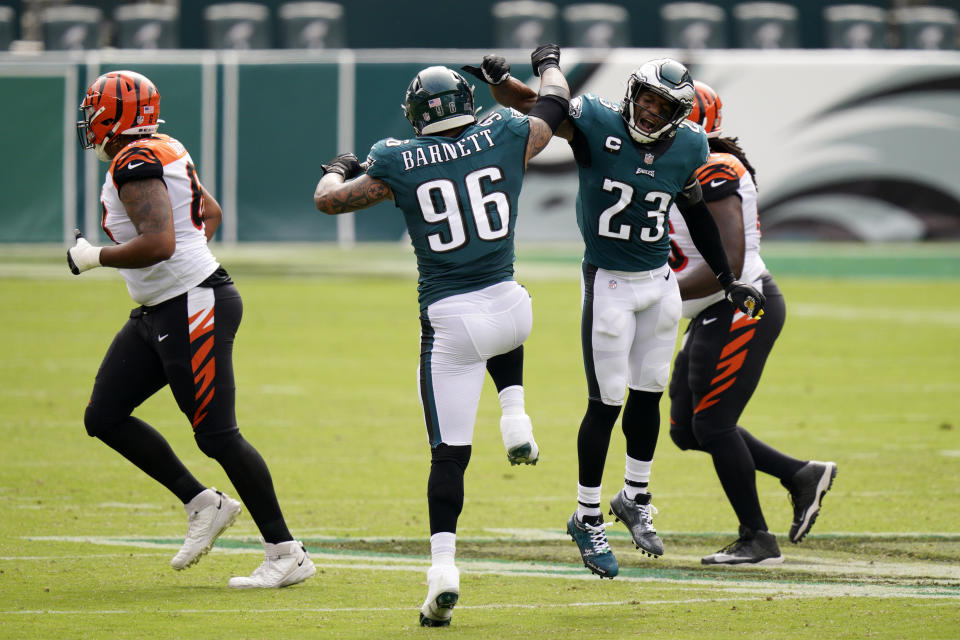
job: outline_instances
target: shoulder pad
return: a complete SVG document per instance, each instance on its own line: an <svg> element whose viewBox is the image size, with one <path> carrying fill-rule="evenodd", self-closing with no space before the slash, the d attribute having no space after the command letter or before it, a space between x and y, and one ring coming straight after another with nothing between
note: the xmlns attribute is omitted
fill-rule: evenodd
<svg viewBox="0 0 960 640"><path fill-rule="evenodd" d="M114 159L111 166L111 172L114 183L118 190L125 183L131 180L157 178L163 178L163 164L153 145L131 144L124 148Z"/></svg>

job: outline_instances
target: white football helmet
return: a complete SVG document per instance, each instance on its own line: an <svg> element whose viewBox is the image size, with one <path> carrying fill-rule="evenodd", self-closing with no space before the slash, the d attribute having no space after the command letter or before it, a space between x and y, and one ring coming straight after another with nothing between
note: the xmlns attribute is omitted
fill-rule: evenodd
<svg viewBox="0 0 960 640"><path fill-rule="evenodd" d="M687 117L693 108L695 96L694 84L687 68L676 60L665 58L648 61L633 71L628 81L626 93L622 104L621 113L631 137L640 144L648 144L675 136L676 129ZM654 113L638 103L638 99L644 91L649 91L663 98L669 104L667 115ZM646 131L637 125L638 118L654 123L652 131Z"/></svg>

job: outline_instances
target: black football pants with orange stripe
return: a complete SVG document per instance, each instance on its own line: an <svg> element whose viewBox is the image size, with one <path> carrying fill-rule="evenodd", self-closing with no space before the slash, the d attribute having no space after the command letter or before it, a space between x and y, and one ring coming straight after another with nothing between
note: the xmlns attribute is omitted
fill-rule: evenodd
<svg viewBox="0 0 960 640"><path fill-rule="evenodd" d="M232 359L233 343L242 317L243 305L239 292L233 284L221 284L211 288L199 287L155 306L135 308L109 348L97 374L91 398L84 417L88 434L98 437L186 503L205 488L180 461L161 434L131 413L144 401L168 384L178 405L193 427L195 439L201 451L221 464L267 542L292 540L279 507L268 467L258 452L240 434L235 415L235 384Z"/></svg>
<svg viewBox="0 0 960 640"><path fill-rule="evenodd" d="M757 439L737 423L760 380L765 363L784 324L786 312L783 296L772 277L766 273L761 280L766 302L762 319L749 319L723 299L703 311L689 323L682 347L675 360L669 390L671 405L671 437L679 448L704 451L711 454L719 480L741 524L753 530L768 530L757 495L755 474L758 470L782 479L790 478L803 465L801 461L781 453Z"/></svg>

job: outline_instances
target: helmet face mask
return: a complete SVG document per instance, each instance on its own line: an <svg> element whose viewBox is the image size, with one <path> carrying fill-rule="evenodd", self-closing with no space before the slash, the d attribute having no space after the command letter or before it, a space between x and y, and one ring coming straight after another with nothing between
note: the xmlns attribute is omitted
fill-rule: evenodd
<svg viewBox="0 0 960 640"><path fill-rule="evenodd" d="M141 74L130 71L113 71L100 76L90 85L80 106L81 120L77 122L78 137L82 149L95 149L99 159L109 162L110 158L105 149L107 143L118 135L149 135L155 133L162 122L159 118L159 107L160 95L152 82Z"/></svg>
<svg viewBox="0 0 960 640"><path fill-rule="evenodd" d="M632 138L642 145L673 137L679 124L685 120L693 107L695 94L693 82L685 66L669 58L650 61L637 68L630 76L620 113Z"/></svg>
<svg viewBox="0 0 960 640"><path fill-rule="evenodd" d="M474 103L474 87L467 82L462 75L446 67L434 66L420 71L408 87L403 108L406 116L418 135L430 135L476 122Z"/></svg>
<svg viewBox="0 0 960 640"><path fill-rule="evenodd" d="M695 93L695 102L688 119L699 124L704 130L709 138L719 137L722 133L722 102L716 91L704 82L694 81Z"/></svg>

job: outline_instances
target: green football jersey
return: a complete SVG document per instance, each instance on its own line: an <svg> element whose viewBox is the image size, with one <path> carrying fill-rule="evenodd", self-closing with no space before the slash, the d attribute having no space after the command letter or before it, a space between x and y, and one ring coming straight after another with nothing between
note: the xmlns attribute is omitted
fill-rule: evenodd
<svg viewBox="0 0 960 640"><path fill-rule="evenodd" d="M420 136L405 140L389 138L374 144L368 157L368 175L383 180L392 190L396 206L401 209L415 252L419 274L419 300L421 309L442 298L479 289L513 278L514 236L518 201L524 173L524 158L529 132L528 117L512 109L500 109L478 123L468 126L458 137Z"/></svg>
<svg viewBox="0 0 960 640"><path fill-rule="evenodd" d="M706 162L709 152L706 135L696 123L686 121L678 128L674 137L647 145L639 145L630 136L621 117L620 106L590 93L572 99L570 106L570 120L575 130L571 144L578 167L579 189L576 204L577 221L585 244L585 261L605 269L634 272L655 269L665 264L669 253L668 214L676 194L680 192L695 170Z"/></svg>

